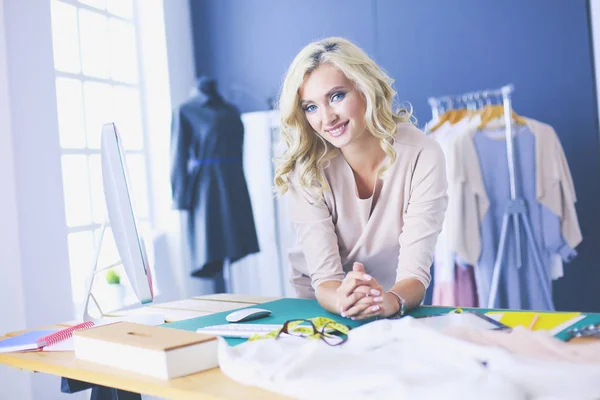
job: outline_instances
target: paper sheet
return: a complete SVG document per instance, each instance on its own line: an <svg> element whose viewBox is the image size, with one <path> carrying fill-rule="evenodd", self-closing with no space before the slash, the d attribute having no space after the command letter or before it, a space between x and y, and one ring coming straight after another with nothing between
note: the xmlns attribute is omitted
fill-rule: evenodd
<svg viewBox="0 0 600 400"><path fill-rule="evenodd" d="M519 311L509 311L495 312L487 312L486 315L497 320L506 325L511 327L522 326L529 329L536 330L547 330L554 335L562 331L585 317L586 316L578 312L559 312L555 313L551 312Z"/></svg>

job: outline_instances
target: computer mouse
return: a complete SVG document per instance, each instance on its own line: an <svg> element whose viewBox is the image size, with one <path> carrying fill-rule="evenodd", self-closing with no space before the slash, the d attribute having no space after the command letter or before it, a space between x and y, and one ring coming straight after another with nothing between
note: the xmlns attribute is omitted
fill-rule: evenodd
<svg viewBox="0 0 600 400"><path fill-rule="evenodd" d="M251 320L265 317L270 315L271 311L265 309L257 308L247 308L245 309L238 310L231 313L226 316L226 320L231 323L247 321Z"/></svg>

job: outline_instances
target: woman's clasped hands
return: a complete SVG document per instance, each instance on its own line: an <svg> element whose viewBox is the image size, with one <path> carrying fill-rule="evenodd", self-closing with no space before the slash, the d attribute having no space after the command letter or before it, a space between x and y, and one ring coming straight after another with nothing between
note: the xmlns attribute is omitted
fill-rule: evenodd
<svg viewBox="0 0 600 400"><path fill-rule="evenodd" d="M337 302L341 316L350 318L354 320L359 320L376 317L386 317L392 315L398 311L399 306L395 297L390 297L390 294L385 292L380 284L371 275L367 274L363 264L356 262L353 265L353 270L346 275L337 291Z"/></svg>

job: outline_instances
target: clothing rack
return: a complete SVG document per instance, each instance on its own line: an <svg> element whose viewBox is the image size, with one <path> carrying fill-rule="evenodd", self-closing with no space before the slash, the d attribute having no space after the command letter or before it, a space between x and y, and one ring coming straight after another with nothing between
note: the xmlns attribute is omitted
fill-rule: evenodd
<svg viewBox="0 0 600 400"><path fill-rule="evenodd" d="M433 97L429 97L428 101L431 107L433 118L436 119L445 112L451 109L459 108L463 106L469 110L475 110L480 109L487 105L491 105L497 99L503 96L504 91L509 90L509 102L510 100L510 94L514 89L513 85L507 85L497 89L491 89L469 92L457 95L449 95Z"/></svg>
<svg viewBox="0 0 600 400"><path fill-rule="evenodd" d="M517 268L522 267L521 237L520 222L523 223L527 240L532 252L535 270L538 280L541 284L545 302L549 310L555 310L550 291L546 281L539 249L535 241L525 202L521 194L516 177L518 175L514 142L511 95L514 91L514 86L510 84L497 89L471 92L462 94L436 97L430 97L428 101L431 107L433 118L438 119L440 115L451 109L460 108L454 106L461 106L470 110L482 109L484 105L492 105L494 100L501 100L503 104L506 142L510 189L510 199L506 205L502 223L498 252L495 260L489 297L487 307L493 308L496 300L503 259L507 250L506 240L511 220L515 234L517 261Z"/></svg>

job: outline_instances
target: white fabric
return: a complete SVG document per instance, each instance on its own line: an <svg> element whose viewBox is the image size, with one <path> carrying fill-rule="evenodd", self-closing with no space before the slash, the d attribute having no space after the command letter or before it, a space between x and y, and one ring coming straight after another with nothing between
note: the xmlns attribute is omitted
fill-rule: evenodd
<svg viewBox="0 0 600 400"><path fill-rule="evenodd" d="M452 231L453 218L448 212L447 214L438 237L434 254L435 266L434 270L435 276L435 284L446 282L454 282L454 276L455 254L453 250L451 237L448 233ZM481 120L480 116L476 115L473 119L465 118L453 125L447 122L438 128L432 136L440 145L445 155L447 175L449 182L451 178L449 172L452 170L454 161L452 149L453 141L459 136L469 130L478 126ZM451 187L449 185L448 190L449 207L454 198Z"/></svg>
<svg viewBox="0 0 600 400"><path fill-rule="evenodd" d="M309 340L292 338L276 340L258 340L230 348L222 338L219 344L219 363L222 371L231 378L243 384L255 386L295 398L305 399L324 398L360 399L368 398L385 399L507 399L600 399L600 364L583 365L514 356L502 349L477 345L438 332L425 326L419 321L410 317L399 320L380 320L352 330L347 343L338 347L331 347L319 340Z"/></svg>
<svg viewBox="0 0 600 400"><path fill-rule="evenodd" d="M560 254L552 254L550 257L550 276L552 280L556 280L563 277L564 275L564 267L562 258Z"/></svg>

